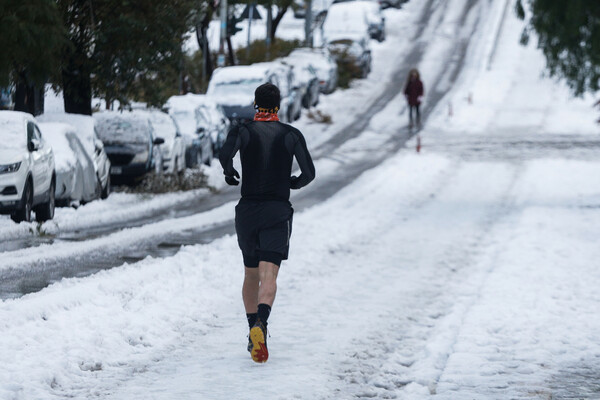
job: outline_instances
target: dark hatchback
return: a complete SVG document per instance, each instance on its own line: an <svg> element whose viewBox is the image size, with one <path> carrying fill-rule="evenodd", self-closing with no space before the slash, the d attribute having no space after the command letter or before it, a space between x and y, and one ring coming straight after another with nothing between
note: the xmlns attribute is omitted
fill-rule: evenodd
<svg viewBox="0 0 600 400"><path fill-rule="evenodd" d="M242 123L253 120L256 112L255 108L251 105L239 106L241 105L222 105L223 110L226 116L231 122L233 125Z"/></svg>
<svg viewBox="0 0 600 400"><path fill-rule="evenodd" d="M162 159L159 145L165 142L163 138L155 137L151 123L147 115L133 112L103 112L94 115L98 135L104 144L105 151L111 162L111 180L115 183L129 183L139 179L149 172L162 169Z"/></svg>

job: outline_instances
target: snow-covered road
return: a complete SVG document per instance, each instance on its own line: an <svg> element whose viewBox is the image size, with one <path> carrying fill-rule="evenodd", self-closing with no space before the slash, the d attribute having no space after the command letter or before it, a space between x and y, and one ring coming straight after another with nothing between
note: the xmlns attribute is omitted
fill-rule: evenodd
<svg viewBox="0 0 600 400"><path fill-rule="evenodd" d="M456 84L446 88L421 133L422 151L416 154L414 138L405 147L330 196L295 215L290 260L281 267L278 296L270 320L269 363L253 364L246 351L247 329L241 298L242 265L235 237L227 234L209 244L186 246L172 257L147 259L82 278L66 279L36 293L0 302L0 399L350 399L354 398L441 399L600 399L600 319L596 317L600 302L600 133L589 110L590 100L571 100L560 85L540 77L542 58L534 49L517 46L521 24L506 8L506 1L449 0L440 4L431 19L440 23L423 30L424 40L442 36L451 22L480 20ZM317 170L329 174L353 156L390 144L379 136L406 122L401 96L393 98L358 136L343 145L345 159L321 159ZM161 229L182 229L232 218L231 204L190 218L185 225L132 229L112 238L123 246L133 246L136 237ZM421 70L431 74L452 70L435 63L429 47L423 50ZM405 10L416 19L424 4L412 1ZM11 263L27 265L26 254L13 253ZM457 8L474 7L466 17Z"/></svg>

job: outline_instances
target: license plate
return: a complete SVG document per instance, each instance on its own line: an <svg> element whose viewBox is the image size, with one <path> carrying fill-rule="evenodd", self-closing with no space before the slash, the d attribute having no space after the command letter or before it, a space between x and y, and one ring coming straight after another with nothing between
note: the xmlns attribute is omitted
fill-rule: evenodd
<svg viewBox="0 0 600 400"><path fill-rule="evenodd" d="M116 166L111 166L110 173L113 174L117 175L118 174L122 174L122 167Z"/></svg>

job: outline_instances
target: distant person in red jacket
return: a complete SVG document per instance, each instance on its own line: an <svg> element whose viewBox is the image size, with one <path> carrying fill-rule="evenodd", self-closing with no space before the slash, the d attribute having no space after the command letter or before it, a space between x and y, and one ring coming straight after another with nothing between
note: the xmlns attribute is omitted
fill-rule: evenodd
<svg viewBox="0 0 600 400"><path fill-rule="evenodd" d="M416 114L416 123L419 128L420 126L420 106L424 92L424 88L419 73L417 69L412 69L409 73L404 91L405 96L407 100L409 107L409 127L412 128L413 126L413 110Z"/></svg>

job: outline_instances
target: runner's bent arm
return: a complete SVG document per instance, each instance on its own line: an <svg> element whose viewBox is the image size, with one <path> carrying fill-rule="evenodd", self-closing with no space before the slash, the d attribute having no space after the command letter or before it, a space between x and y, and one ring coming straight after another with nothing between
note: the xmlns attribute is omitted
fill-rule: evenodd
<svg viewBox="0 0 600 400"><path fill-rule="evenodd" d="M232 177L236 175L239 177L238 173L233 166L233 159L235 155L240 148L242 143L239 126L234 126L229 132L225 142L220 150L219 159L224 171L224 175L228 177Z"/></svg>
<svg viewBox="0 0 600 400"><path fill-rule="evenodd" d="M302 134L298 130L294 135L296 138L293 153L297 161L301 171L300 176L291 178L291 189L299 189L305 186L315 178L315 168L309 152L307 148L305 140Z"/></svg>

